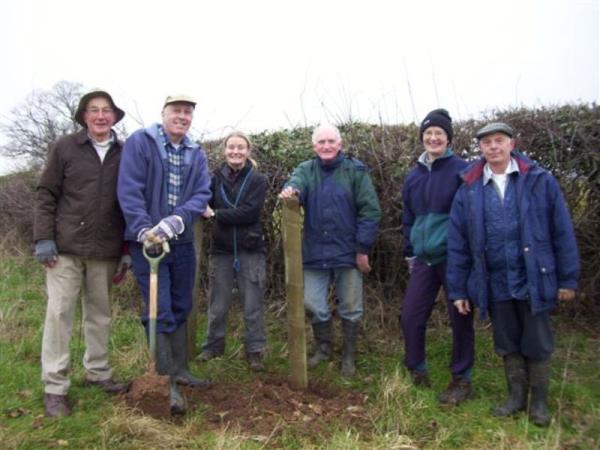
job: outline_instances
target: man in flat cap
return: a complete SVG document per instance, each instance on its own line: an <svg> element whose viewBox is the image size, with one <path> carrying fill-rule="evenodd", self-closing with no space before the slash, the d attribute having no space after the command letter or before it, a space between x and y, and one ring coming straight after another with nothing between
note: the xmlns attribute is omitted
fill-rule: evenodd
<svg viewBox="0 0 600 450"><path fill-rule="evenodd" d="M70 407L66 397L71 383L68 376L70 366L69 345L75 309L80 290L83 284L82 316L86 348L83 360L86 384L98 386L108 393L122 393L128 386L113 381L108 358L108 346L111 317L110 296L112 280L122 278L130 262L129 255L122 257L124 222L117 199L116 188L122 145L111 128L124 117L124 112L116 106L111 96L104 90L94 90L81 97L74 119L83 127L81 131L61 137L49 147L47 162L37 187L34 230L35 256L46 268L48 302L43 335L41 361L46 416L57 417L70 415Z"/></svg>
<svg viewBox="0 0 600 450"><path fill-rule="evenodd" d="M159 243L170 241L170 251L162 260L158 269L158 306L156 352L157 372L171 377L170 403L172 413L184 413L186 408L184 399L177 389L177 384L199 387L209 385L208 381L194 377L188 371L187 348L187 319L192 307L192 295L196 265L194 246L193 223L205 210L211 195L210 186L210 177L205 153L187 134L191 126L196 103L192 98L186 95L173 95L166 98L162 111L162 122L136 131L125 142L118 183L118 196L126 221L125 238L128 242L133 262L133 270L147 307L141 318L144 326L148 327L149 276L150 268L143 254L143 246L150 252Z"/></svg>
<svg viewBox="0 0 600 450"><path fill-rule="evenodd" d="M548 426L551 418L547 403L551 355L554 349L554 340L548 312L560 301L574 300L579 272L579 260L573 225L558 183L549 172L515 150L512 128L508 124L496 122L483 127L476 135L483 157L462 172L464 183L456 194L451 211L448 239L448 263L447 276L450 298L461 314L467 314L474 304L480 308L482 318L489 312L492 323L495 352L503 358L509 396L506 402L491 411L494 416L508 416L527 409L529 400L529 419L538 426Z"/></svg>

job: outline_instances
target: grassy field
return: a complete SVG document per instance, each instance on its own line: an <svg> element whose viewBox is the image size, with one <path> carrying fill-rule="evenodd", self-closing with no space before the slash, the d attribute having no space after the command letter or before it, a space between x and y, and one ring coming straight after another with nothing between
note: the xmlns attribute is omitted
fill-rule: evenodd
<svg viewBox="0 0 600 450"><path fill-rule="evenodd" d="M249 435L235 426L207 427L205 408L196 408L179 421L161 421L139 415L125 406L124 402L107 397L97 389L83 387L83 371L81 365L84 347L80 334L78 315L74 325L72 344L72 386L68 396L75 405L73 416L59 420L46 419L43 414L39 359L45 304L43 269L30 258L4 257L0 265L0 448L15 449L68 448L130 449L177 448L257 449L262 448L330 449L497 448L512 449L563 448L600 449L600 361L598 355L600 332L579 323L555 320L558 333L550 391L554 423L545 430L530 424L524 414L517 418L497 419L489 415L490 406L504 398L505 386L500 359L493 352L490 329L478 327L476 365L474 373L475 398L457 408L446 410L438 406L436 396L448 382L447 361L451 336L446 326L432 327L428 335L428 358L434 386L430 389L415 389L401 367L402 349L397 330L383 330L371 321L367 323L368 332L361 336L358 372L352 381L341 380L336 364L324 365L309 375L311 379L318 378L341 390L359 391L367 396L367 419L358 427L340 421L318 434L307 433L302 426L282 425L267 436ZM117 290L111 345L111 360L118 378L131 379L145 372L146 365L145 339L132 307L131 279ZM237 380L250 382L256 375L249 372L242 358L243 352L239 337L242 331L237 314L233 314L226 356L206 364L192 363L193 372L210 377L218 383ZM285 375L287 368L285 349L285 318L268 314L269 348L266 360L268 372ZM204 322L200 323L198 343L204 338Z"/></svg>

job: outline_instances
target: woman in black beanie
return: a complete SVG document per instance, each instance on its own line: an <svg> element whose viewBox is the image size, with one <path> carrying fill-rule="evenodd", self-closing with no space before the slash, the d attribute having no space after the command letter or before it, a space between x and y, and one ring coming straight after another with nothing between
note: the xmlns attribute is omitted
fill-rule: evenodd
<svg viewBox="0 0 600 450"><path fill-rule="evenodd" d="M402 196L403 203L402 224L404 239L404 253L409 269L410 277L401 309L400 321L404 336L405 348L405 365L409 371L415 385L430 385L427 369L425 350L426 325L434 306L441 285L446 292L446 239L448 218L453 198L461 182L459 174L468 164L454 154L450 146L453 136L452 121L447 109L435 109L426 116L420 126L420 138L425 150L420 156L416 165L408 174L403 187ZM474 342L473 313L466 316L458 314L452 303L447 304L453 336L453 347L450 365L452 380L439 399L440 403L456 405L465 400L471 395L471 372L474 360Z"/></svg>

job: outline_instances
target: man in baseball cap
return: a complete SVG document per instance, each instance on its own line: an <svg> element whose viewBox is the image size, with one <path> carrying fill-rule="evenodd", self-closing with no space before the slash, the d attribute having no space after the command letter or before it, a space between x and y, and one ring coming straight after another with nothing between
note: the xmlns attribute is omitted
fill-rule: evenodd
<svg viewBox="0 0 600 450"><path fill-rule="evenodd" d="M177 388L177 383L193 387L205 387L210 381L194 377L188 370L187 349L187 319L192 307L192 293L196 268L194 245L193 223L205 210L211 195L207 159L203 150L187 134L191 126L196 102L189 95L177 94L166 97L162 111L162 122L136 131L125 142L123 160L119 174L118 195L126 221L125 238L128 242L133 262L133 270L147 306L149 298L149 279L150 267L143 254L143 247L150 251L155 245L166 241L170 241L170 252L163 259L158 269L158 308L156 350L157 372L162 375L169 375L171 379L170 402L172 413L183 414L186 409L185 400ZM142 323L148 327L148 307L142 315Z"/></svg>

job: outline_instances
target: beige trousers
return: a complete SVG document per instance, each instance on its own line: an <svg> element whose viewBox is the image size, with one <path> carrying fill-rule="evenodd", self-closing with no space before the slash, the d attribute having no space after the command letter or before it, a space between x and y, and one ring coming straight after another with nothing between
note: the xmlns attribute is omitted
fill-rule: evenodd
<svg viewBox="0 0 600 450"><path fill-rule="evenodd" d="M112 372L108 360L108 345L111 319L110 296L113 275L117 266L117 260L92 260L61 254L55 267L46 269L48 302L43 335L41 360L42 368L42 380L45 386L45 393L66 395L70 386L68 375L70 367L69 344L72 333L74 315L81 288L83 285L82 318L86 348L83 360L87 380L98 381L111 378Z"/></svg>

